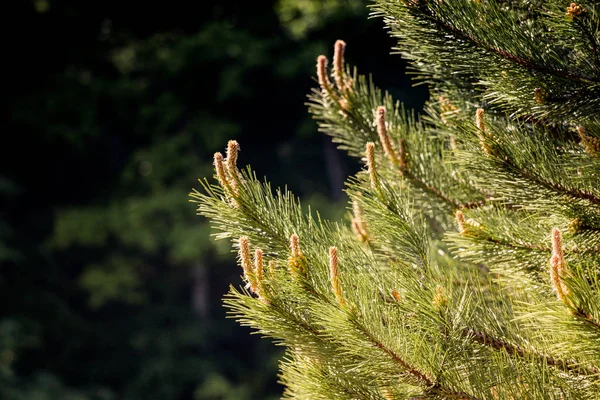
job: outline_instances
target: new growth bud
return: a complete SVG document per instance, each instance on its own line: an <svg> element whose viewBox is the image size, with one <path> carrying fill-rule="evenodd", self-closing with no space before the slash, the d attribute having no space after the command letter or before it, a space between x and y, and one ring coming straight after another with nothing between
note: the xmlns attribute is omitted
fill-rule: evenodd
<svg viewBox="0 0 600 400"><path fill-rule="evenodd" d="M447 306L448 302L448 298L444 292L443 288L439 285L437 285L436 289L436 293L434 294L432 302L435 309L439 311L443 310Z"/></svg>
<svg viewBox="0 0 600 400"><path fill-rule="evenodd" d="M257 292L256 277L253 270L250 253L250 245L248 237L243 236L239 238L239 257L240 261L248 287L249 287L251 292L255 293Z"/></svg>
<svg viewBox="0 0 600 400"><path fill-rule="evenodd" d="M560 231L557 227L552 230L552 254L550 260L550 273L553 289L556 293L558 298L567 304L566 296L568 295L568 289L563 280L568 272L567 266L564 255L562 244L562 236Z"/></svg>
<svg viewBox="0 0 600 400"><path fill-rule="evenodd" d="M344 54L346 43L342 40L337 40L334 45L333 68L333 74L334 78L337 88L341 91L345 90L346 88L344 84Z"/></svg>
<svg viewBox="0 0 600 400"><path fill-rule="evenodd" d="M265 288L263 283L264 279L263 249L256 249L254 259L254 271L256 279L257 293L261 301L268 303Z"/></svg>
<svg viewBox="0 0 600 400"><path fill-rule="evenodd" d="M341 305L345 304L345 302L342 293L341 285L339 281L338 260L337 251L337 247L330 247L329 252L330 279L332 286L333 291L337 302Z"/></svg>
<svg viewBox="0 0 600 400"><path fill-rule="evenodd" d="M214 154L214 164L217 177L219 183L224 189L233 207L239 206L237 196L239 195L240 191L241 178L236 166L239 149L239 144L233 140L229 140L227 148L227 157L224 161L223 155L219 152Z"/></svg>
<svg viewBox="0 0 600 400"><path fill-rule="evenodd" d="M328 76L327 67L328 61L325 55L320 55L317 59L317 75L319 84L322 90L325 92L329 91L331 88L331 83Z"/></svg>
<svg viewBox="0 0 600 400"><path fill-rule="evenodd" d="M299 257L300 255L299 239L298 235L294 233L290 238L290 247L291 253L293 257Z"/></svg>
<svg viewBox="0 0 600 400"><path fill-rule="evenodd" d="M400 151L400 156L397 155L391 142L391 140L386 124L386 110L384 106L379 106L376 111L376 120L377 132L385 154L392 163L398 165L403 172L406 168L406 156L403 148L403 144L401 142Z"/></svg>
<svg viewBox="0 0 600 400"><path fill-rule="evenodd" d="M535 88L534 91L534 99L536 103L540 105L544 104L548 96L548 92L545 89L541 88Z"/></svg>
<svg viewBox="0 0 600 400"><path fill-rule="evenodd" d="M371 187L374 188L378 187L378 179L376 169L375 156L374 143L369 141L366 145L366 152L367 166L371 184Z"/></svg>
<svg viewBox="0 0 600 400"><path fill-rule="evenodd" d="M237 167L237 163L239 148L238 142L234 140L229 140L227 148L227 166L229 174L232 175L236 173Z"/></svg>
<svg viewBox="0 0 600 400"><path fill-rule="evenodd" d="M235 194L239 194L239 189L240 179L239 174L237 170L237 161L239 149L239 145L237 141L233 140L229 140L227 148L227 158L225 162L227 167L228 181L231 187Z"/></svg>
<svg viewBox="0 0 600 400"><path fill-rule="evenodd" d="M224 188L226 188L228 184L224 167L224 160L222 155L219 151L214 154L214 164L217 177L219 184Z"/></svg>
<svg viewBox="0 0 600 400"><path fill-rule="evenodd" d="M440 107L440 117L443 123L447 124L449 121L447 117L458 114L459 111L457 109L447 98L443 96L438 96L438 100Z"/></svg>
<svg viewBox="0 0 600 400"><path fill-rule="evenodd" d="M480 108L476 110L476 125L479 130L484 134L485 130L484 109Z"/></svg>
<svg viewBox="0 0 600 400"><path fill-rule="evenodd" d="M263 280L264 275L263 254L263 250L259 249L255 249L254 264L254 268L257 280L259 284L260 285L262 278Z"/></svg>
<svg viewBox="0 0 600 400"><path fill-rule="evenodd" d="M566 16L572 20L575 17L579 17L586 11L583 9L577 4L573 2L567 7L566 12Z"/></svg>
<svg viewBox="0 0 600 400"><path fill-rule="evenodd" d="M455 216L456 214L456 218L458 225L459 231L461 234L465 234L466 230L465 223L466 225L465 217L462 211L458 210L457 210Z"/></svg>
<svg viewBox="0 0 600 400"><path fill-rule="evenodd" d="M458 209L455 214L460 234L464 236L470 234L475 234L476 230L481 229L481 224L477 221L470 218L466 219L462 211Z"/></svg>
<svg viewBox="0 0 600 400"><path fill-rule="evenodd" d="M299 243L299 239L298 235L294 233L290 238L290 246L291 254L288 260L288 268L293 277L297 278L299 275L303 275L306 273L305 266L305 259L301 252Z"/></svg>
<svg viewBox="0 0 600 400"><path fill-rule="evenodd" d="M475 120L478 131L478 135L480 140L480 145L483 152L488 156L492 156L492 149L489 144L487 138L488 140L488 135L486 131L486 127L485 123L484 114L485 114L484 109L480 108L476 110L476 116Z"/></svg>
<svg viewBox="0 0 600 400"><path fill-rule="evenodd" d="M600 139L588 135L584 127L582 126L578 126L577 131L580 138L581 143L584 147L585 151L589 154L595 156L600 156Z"/></svg>

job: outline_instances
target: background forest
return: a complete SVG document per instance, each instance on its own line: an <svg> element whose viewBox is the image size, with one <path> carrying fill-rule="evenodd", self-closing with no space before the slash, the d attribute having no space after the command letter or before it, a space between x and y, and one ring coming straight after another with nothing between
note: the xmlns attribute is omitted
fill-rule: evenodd
<svg viewBox="0 0 600 400"><path fill-rule="evenodd" d="M330 53L334 39L343 38L350 45L349 60L378 77L377 85L388 88L395 97L418 109L425 98L425 91L411 88L400 57L388 55L393 43L378 20L369 20L366 0L205 1L201 2L86 2L38 0L13 2L7 15L16 29L10 45L9 94L10 128L5 132L0 161L0 399L108 400L113 399L276 399L282 392L276 381L278 349L227 319L220 299L240 273L227 244L211 242L207 220L196 218L187 197L197 178L212 174L212 154L232 138L240 141L244 160L276 186L284 182L305 201L336 218L343 216L346 200L342 192L344 178L359 168L344 157L324 135L319 134L304 105L313 81L316 54Z"/></svg>

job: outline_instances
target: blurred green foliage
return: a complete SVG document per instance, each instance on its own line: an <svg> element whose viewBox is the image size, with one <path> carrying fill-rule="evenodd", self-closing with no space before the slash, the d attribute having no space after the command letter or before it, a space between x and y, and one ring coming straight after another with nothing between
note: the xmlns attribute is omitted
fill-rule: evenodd
<svg viewBox="0 0 600 400"><path fill-rule="evenodd" d="M367 2L362 0L279 0L276 6L276 10L283 25L293 37L300 39L306 37L309 32L315 30L323 28L329 23L346 19L352 16L364 16Z"/></svg>
<svg viewBox="0 0 600 400"><path fill-rule="evenodd" d="M276 185L284 181L309 204L336 219L343 213L342 181L356 166L340 156L329 141L318 134L302 103L311 87L315 56L328 51L334 40L351 27L355 40L349 43L355 58L370 53L364 65L399 90L407 85L400 61L387 65L390 42L378 23L368 20L364 1L202 2L202 13L187 3L89 3L38 0L19 3L14 22L29 29L13 39L18 66L12 73L10 146L3 146L0 161L0 399L192 399L196 400L277 398L280 390L276 383L277 357L274 346L252 337L225 316L219 300L239 274L228 244L210 242L207 222L195 216L187 195L198 177L211 176L212 153L223 149L228 139L237 138L241 144L241 164L250 163Z"/></svg>

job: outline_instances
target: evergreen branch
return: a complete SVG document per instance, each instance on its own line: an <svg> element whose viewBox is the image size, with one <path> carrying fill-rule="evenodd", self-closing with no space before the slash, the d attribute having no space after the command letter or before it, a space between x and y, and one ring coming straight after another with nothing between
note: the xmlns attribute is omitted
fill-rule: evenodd
<svg viewBox="0 0 600 400"><path fill-rule="evenodd" d="M335 74L336 70L334 67L334 77L340 81L334 86L327 77L325 57L320 55L317 67L317 77L322 90L314 90L309 102L310 110L320 121L320 130L332 136L340 142L351 146L351 155L362 155L362 151L357 151L357 138L380 142L388 159L396 166L406 182L444 204L452 210L463 208L475 208L486 204L485 195L479 200L465 202L452 197L420 175L415 167L410 167L413 163L422 169L445 182L455 182L463 185L458 189L471 195L476 190L471 186L457 180L451 172L442 178L436 175L437 171L429 165L425 168L419 161L411 156L411 152L406 150L406 145L410 148L413 140L417 143L419 154L430 151L439 151L435 147L431 149L428 143L420 143L423 137L411 138L412 131L424 132L423 123L413 121L410 115L402 115L399 120L395 115L391 118L392 126L408 131L407 135L394 141L397 152L393 148L389 134L378 135L381 127L385 132L385 109L394 109L394 102L388 93L383 94L371 82L367 85L363 76L359 76L355 70L353 79L349 78L349 67L341 77ZM381 109L383 113L382 123L378 122L376 130L370 117L376 109L378 116ZM336 52L334 59L340 61L336 45ZM367 98L370 102L365 102L362 98Z"/></svg>
<svg viewBox="0 0 600 400"><path fill-rule="evenodd" d="M401 368L407 372L418 381L423 384L429 387L433 387L437 385L425 374L416 368L412 366L404 360L392 350L386 347L371 334L360 324L356 323L357 328L362 332L373 345L381 350L393 359Z"/></svg>
<svg viewBox="0 0 600 400"><path fill-rule="evenodd" d="M409 181L409 182L418 188L436 197L448 206L451 210L460 209L470 209L485 206L485 200L467 202L463 203L455 199L452 199L445 195L438 189L419 178L413 173L408 169L400 173Z"/></svg>
<svg viewBox="0 0 600 400"><path fill-rule="evenodd" d="M572 171L566 168L555 168L562 160L554 159L547 161L541 159L531 166L535 168L548 168L543 171L548 177L544 177L528 170L528 166L522 166L526 161L515 162L515 155L510 153L513 149L507 153L500 146L498 140L484 143L493 151L485 157L473 152L461 152L461 161L465 167L473 171L473 178L480 189L486 188L494 192L498 198L515 205L519 209L525 209L529 206L534 209L543 209L553 214L562 209L563 214L571 219L579 219L584 226L595 228L600 221L600 196L591 190L597 189L592 186L588 188L569 187L563 179ZM564 182L551 182L549 177L554 177ZM514 146L514 142L509 145Z"/></svg>
<svg viewBox="0 0 600 400"><path fill-rule="evenodd" d="M597 65L600 65L600 55L598 50L600 45L599 40L594 34L587 29L587 27L580 18L575 18L574 21L576 25L583 33L590 44L592 48L592 54Z"/></svg>
<svg viewBox="0 0 600 400"><path fill-rule="evenodd" d="M557 192L561 192L569 196L574 198L578 198L586 200L595 205L600 205L600 197L593 194L580 189L568 188L560 184L546 181L523 169L518 168L515 164L509 164L519 170L519 174L529 181L547 189Z"/></svg>
<svg viewBox="0 0 600 400"><path fill-rule="evenodd" d="M525 250L531 250L547 252L551 252L551 248L522 242L523 243L513 243L506 240L500 239L495 238L487 235L484 239L486 241L493 244L514 249Z"/></svg>
<svg viewBox="0 0 600 400"><path fill-rule="evenodd" d="M481 239L486 242L503 247L507 247L518 250L531 250L548 253L552 252L552 248L547 246L533 244L525 242L514 243L514 242L501 238L497 238L490 235L486 235L482 237L479 233L483 233L485 232L479 222L471 220L466 220L463 213L461 211L457 211L456 215L460 233L464 236L472 238ZM587 253L587 249L580 250L577 246L568 251L570 253Z"/></svg>
<svg viewBox="0 0 600 400"><path fill-rule="evenodd" d="M328 340L314 327L305 319L298 316L283 307L277 302L269 304L269 312L279 315L279 321L286 321L288 325L292 325L305 335L309 336L311 345L318 343L333 352L339 351L339 347L333 342ZM294 342L298 340L298 332L293 335L294 341L288 341L285 334L272 329L265 330L265 327L261 326L248 312L250 310L247 305L245 311L235 299L242 295L231 291L225 299L225 305L234 311L241 312L248 320L250 326L260 329L263 334L278 339L283 340L291 349L299 344ZM365 400L370 398L350 389L342 380L336 379L336 387L345 392L353 395L352 399L360 398ZM328 355L320 353L316 355L318 359L328 359ZM240 315L235 314L239 322L246 323L240 319ZM261 312L268 316L266 312L262 311Z"/></svg>
<svg viewBox="0 0 600 400"><path fill-rule="evenodd" d="M481 41L473 35L461 30L456 27L446 23L441 19L420 0L413 1L419 6L417 10L423 14L426 18L438 28L451 34L457 38L457 41L463 40L469 42L474 46L490 53L498 55L502 58L527 69L544 73L571 80L579 80L587 83L589 82L600 83L600 79L592 76L578 74L568 71L555 69L548 66L540 65L502 49L490 46L488 44Z"/></svg>
<svg viewBox="0 0 600 400"><path fill-rule="evenodd" d="M354 323L356 327L373 345L381 350L396 362L402 369L410 374L414 378L423 385L427 387L427 392L431 394L442 395L448 398L454 399L475 400L479 400L475 396L469 395L463 392L451 390L443 387L440 383L433 380L426 374L406 361L391 349L387 347L372 334L361 324L355 320Z"/></svg>
<svg viewBox="0 0 600 400"><path fill-rule="evenodd" d="M499 246L508 247L517 250L530 250L547 253L551 253L552 249L551 247L533 244L524 242L516 243L510 241L489 236L487 236L482 239L489 243L494 244ZM596 250L594 249L581 249L577 247L574 247L566 251L569 253L576 254L586 254ZM481 236L476 238L481 239Z"/></svg>
<svg viewBox="0 0 600 400"><path fill-rule="evenodd" d="M600 172L595 141L600 88L597 61L598 44L586 35L597 31L597 15L591 12L589 19L568 22L558 0L522 8L521 0L478 2L420 0L380 1L379 11L403 43L415 51L407 55L438 93L446 93L456 104L430 102L430 121L410 114L364 77L344 70L344 41L336 41L332 75L328 74L326 56L317 58L318 89L313 91L308 104L320 127L353 156L367 156L367 168L348 183L348 193L354 202L353 225L359 241L345 228L312 218L288 192L273 194L268 184L260 184L252 173L238 174L235 163L238 147L230 143L226 160L216 154L215 165L221 187L200 198L200 213L213 218L222 238L246 236L269 255L281 258L291 250L286 269L263 275L263 258L255 257L256 276L251 268L249 245L240 251L247 280L263 280L267 300L240 295L226 302L243 317L241 322L255 327L292 349L293 355L282 371L287 397L360 399L391 398L402 391L402 397L467 399L488 398L593 398L597 389L600 324L598 258L600 219L600 195L596 182ZM497 107L487 131L482 108L477 110L473 125L474 96ZM487 269L472 280L473 266L453 257L451 245L461 257ZM456 210L461 235L454 233L447 209ZM578 17L587 11L573 3L567 9L567 17ZM571 128L591 130L576 143ZM563 249L560 230L569 231L569 248ZM473 323L447 323L445 314L460 322L465 317ZM552 250L543 241L552 229ZM449 326L457 326L451 337Z"/></svg>
<svg viewBox="0 0 600 400"><path fill-rule="evenodd" d="M561 360L546 354L540 354L536 352L528 352L518 345L509 343L499 338L494 337L482 331L478 331L468 328L464 328L461 333L464 336L482 345L493 348L496 350L502 350L511 355L515 355L524 358L530 356L534 356L542 360L548 365L552 366L567 372L576 372L584 370L591 375L596 375L600 374L600 370L598 368L591 366L581 366L574 360Z"/></svg>
<svg viewBox="0 0 600 400"><path fill-rule="evenodd" d="M594 320L592 316L588 314L582 309L580 307L574 308L569 308L572 310L574 315L587 324L596 329L600 330L600 324L598 321Z"/></svg>
<svg viewBox="0 0 600 400"><path fill-rule="evenodd" d="M450 210L459 209L469 209L479 207L485 205L485 200L472 201L468 202L462 202L456 199L452 199L443 193L437 188L424 180L414 173L410 168L410 161L407 168L403 169L398 169L398 171L408 182L424 192L438 199L443 203L447 205ZM374 138L376 135L375 130L362 118L356 114L357 113L352 108L344 110L345 115L364 132L369 132ZM338 99L338 97L331 87L326 87L325 92L334 99Z"/></svg>

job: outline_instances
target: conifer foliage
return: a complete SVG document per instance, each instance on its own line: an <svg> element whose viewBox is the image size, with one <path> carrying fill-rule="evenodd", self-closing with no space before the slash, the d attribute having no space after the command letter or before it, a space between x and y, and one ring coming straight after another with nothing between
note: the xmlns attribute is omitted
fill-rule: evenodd
<svg viewBox="0 0 600 400"><path fill-rule="evenodd" d="M238 144L230 141L225 159L220 153L214 155L217 183L202 181L204 190L191 193L200 214L210 218L220 238L229 238L238 251L246 287L232 288L224 301L235 318L287 348L279 379L285 386L284 399L600 399L600 5L596 2L574 3L552 0L379 0L371 7L398 40L397 51L410 61L418 80L428 84L432 94L423 114L416 116L344 62L345 42L336 41L330 71L326 56L317 57L318 86L309 97L309 107L320 128L351 155L360 158L366 167L348 181L349 221L329 222L312 213L303 214L298 200L288 190L273 190L249 169L237 169Z"/></svg>

